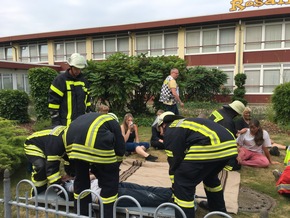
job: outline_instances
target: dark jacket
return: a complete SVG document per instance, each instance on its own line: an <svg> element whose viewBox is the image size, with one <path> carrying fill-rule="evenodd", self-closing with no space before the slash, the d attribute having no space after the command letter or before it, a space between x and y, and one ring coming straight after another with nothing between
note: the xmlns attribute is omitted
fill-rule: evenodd
<svg viewBox="0 0 290 218"><path fill-rule="evenodd" d="M66 70L66 72L59 75L55 78L51 85L49 90L48 103L48 107L50 111L52 118L52 123L55 125L68 125L75 119L79 116L86 113L89 110L91 105L89 93L89 82L85 79L83 74L81 73L75 78L69 74L69 70Z"/></svg>
<svg viewBox="0 0 290 218"><path fill-rule="evenodd" d="M235 137L237 132L234 121L233 119L239 114L232 109L228 107L224 107L220 109L213 112L212 113L209 117L208 119L209 119L221 125L229 130Z"/></svg>
<svg viewBox="0 0 290 218"><path fill-rule="evenodd" d="M74 159L81 160L92 163L103 163L108 164L122 161L123 156L125 152L125 144L124 140L119 123L111 116L107 114L101 114L93 112L82 115L72 122L67 129L64 136L65 140L65 145L66 151L70 159Z"/></svg>
<svg viewBox="0 0 290 218"><path fill-rule="evenodd" d="M49 183L60 183L61 176L60 171L60 162L62 157L65 156L65 150L63 141L62 136L66 127L64 126L56 126L56 127L49 129L36 132L29 136L26 140L24 144L24 150L26 155L46 159L46 173ZM67 166L70 164L66 164Z"/></svg>
<svg viewBox="0 0 290 218"><path fill-rule="evenodd" d="M234 137L230 132L220 125L212 121L207 119L197 118L187 118L182 120L176 120L167 126L165 130L164 141L166 152L167 154L172 152L172 156L173 160L171 162L170 170L174 171L179 165L183 161L206 162L211 162L221 160L226 160L236 156L237 154L237 148L236 141Z"/></svg>

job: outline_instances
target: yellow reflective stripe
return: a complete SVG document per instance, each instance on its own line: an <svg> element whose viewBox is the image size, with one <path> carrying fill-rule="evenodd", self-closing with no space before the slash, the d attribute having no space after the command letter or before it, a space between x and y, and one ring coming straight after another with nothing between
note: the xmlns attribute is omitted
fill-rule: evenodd
<svg viewBox="0 0 290 218"><path fill-rule="evenodd" d="M174 202L179 206L185 208L193 208L194 206L194 200L190 201L184 201L180 199L178 199L175 195L174 197Z"/></svg>
<svg viewBox="0 0 290 218"><path fill-rule="evenodd" d="M203 153L205 154L197 153L189 153L185 156L184 160L194 160L198 161L209 160L220 159L226 157L233 156L238 154L237 149L238 148L234 148L230 149L227 150L223 151L222 151L211 153Z"/></svg>
<svg viewBox="0 0 290 218"><path fill-rule="evenodd" d="M232 171L233 169L233 167L229 165L226 165L223 169L227 171Z"/></svg>
<svg viewBox="0 0 290 218"><path fill-rule="evenodd" d="M52 109L59 109L60 107L60 105L59 104L55 104L49 103L48 107Z"/></svg>
<svg viewBox="0 0 290 218"><path fill-rule="evenodd" d="M50 135L59 136L66 128L66 126L57 126L51 130Z"/></svg>
<svg viewBox="0 0 290 218"><path fill-rule="evenodd" d="M108 198L101 197L102 200L104 204L108 204L113 203L117 200L118 196L118 194L115 195Z"/></svg>
<svg viewBox="0 0 290 218"><path fill-rule="evenodd" d="M50 184L54 183L59 180L61 179L60 172L56 172L58 173L55 173L47 177L48 180Z"/></svg>
<svg viewBox="0 0 290 218"><path fill-rule="evenodd" d="M91 148L93 148L95 144L96 137L99 129L102 124L110 120L114 120L113 119L111 116L104 114L105 115L100 115L100 116L96 118L90 126L88 130L88 133L86 137L85 146L87 146Z"/></svg>
<svg viewBox="0 0 290 218"><path fill-rule="evenodd" d="M45 136L50 134L51 130L44 130L36 132L31 135L27 137L28 140L32 138L37 137Z"/></svg>
<svg viewBox="0 0 290 218"><path fill-rule="evenodd" d="M211 114L215 116L215 119L212 121L217 122L218 122L224 119L222 115L217 111L215 111Z"/></svg>
<svg viewBox="0 0 290 218"><path fill-rule="evenodd" d="M166 155L169 157L173 157L173 155L172 151L168 150L165 150Z"/></svg>
<svg viewBox="0 0 290 218"><path fill-rule="evenodd" d="M89 195L90 193L91 192L86 192L82 194L80 198L81 199L82 199ZM74 199L78 199L79 194L74 193Z"/></svg>
<svg viewBox="0 0 290 218"><path fill-rule="evenodd" d="M86 105L87 107L91 106L91 102L87 102Z"/></svg>
<svg viewBox="0 0 290 218"><path fill-rule="evenodd" d="M170 127L178 124L178 127L189 129L193 131L198 132L207 137L209 137L212 145L220 144L220 139L216 132L212 130L208 127L202 124L201 124L194 122L185 120L181 123L180 124L179 120L175 120L170 126Z"/></svg>
<svg viewBox="0 0 290 218"><path fill-rule="evenodd" d="M47 156L47 161L60 161L61 160L61 156L54 155L52 156Z"/></svg>
<svg viewBox="0 0 290 218"><path fill-rule="evenodd" d="M87 154L82 154L78 152L74 152L68 153L69 158L71 159L75 159L82 160L87 162L96 163L103 163L108 164L117 162L117 158L115 156L113 157L100 157L94 156Z"/></svg>
<svg viewBox="0 0 290 218"><path fill-rule="evenodd" d="M70 85L74 85L74 81L66 81L66 87L68 91L67 92L67 118L66 116L67 121L66 125L69 125L71 123L72 109L72 94Z"/></svg>
<svg viewBox="0 0 290 218"><path fill-rule="evenodd" d="M64 96L64 93L53 85L52 86L51 84L50 89L57 94L62 97Z"/></svg>
<svg viewBox="0 0 290 218"><path fill-rule="evenodd" d="M33 166L33 171L31 175L31 180L36 187L41 187L47 184L47 179L39 181L36 181L34 178L35 174L37 174L35 170L34 169L36 167Z"/></svg>
<svg viewBox="0 0 290 218"><path fill-rule="evenodd" d="M63 133L62 137L65 149L67 149L67 140L66 142L68 128L67 127L64 131L64 135Z"/></svg>
<svg viewBox="0 0 290 218"><path fill-rule="evenodd" d="M72 144L68 146L67 145L66 150L68 155L70 159L77 159L95 163L113 163L117 162L117 158L113 149L109 150L104 150L87 147L83 146L85 145L76 144Z"/></svg>
<svg viewBox="0 0 290 218"><path fill-rule="evenodd" d="M205 185L204 184L204 189L208 191L209 192L219 192L223 190L221 185L214 187L209 187Z"/></svg>
<svg viewBox="0 0 290 218"><path fill-rule="evenodd" d="M123 156L116 156L117 162L122 162L124 158Z"/></svg>
<svg viewBox="0 0 290 218"><path fill-rule="evenodd" d="M24 145L24 150L26 155L36 156L44 158L46 158L46 157L41 149L34 145L30 144L29 145L25 144Z"/></svg>
<svg viewBox="0 0 290 218"><path fill-rule="evenodd" d="M169 175L170 179L172 184L174 184L174 175Z"/></svg>

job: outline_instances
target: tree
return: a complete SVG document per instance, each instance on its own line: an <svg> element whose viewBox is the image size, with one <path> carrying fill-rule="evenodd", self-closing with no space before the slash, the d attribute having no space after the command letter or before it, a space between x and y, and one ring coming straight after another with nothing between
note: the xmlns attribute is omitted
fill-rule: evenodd
<svg viewBox="0 0 290 218"><path fill-rule="evenodd" d="M247 78L246 74L242 73L239 73L235 75L234 80L235 80L235 84L237 87L234 91L232 99L232 101L237 100L238 100L244 103L244 105L247 105L248 102L247 101L244 97L246 92L245 87L245 85L244 87Z"/></svg>
<svg viewBox="0 0 290 218"><path fill-rule="evenodd" d="M200 101L204 102L208 101L212 101L212 100L216 94L221 93L221 87L226 83L227 79L227 75L220 70L213 68L212 69L200 66L192 68L189 68L185 76L186 77L185 81L185 88L188 100L196 101Z"/></svg>
<svg viewBox="0 0 290 218"><path fill-rule="evenodd" d="M28 77L30 86L30 92L34 106L36 114L38 120L41 119L46 119L50 118L48 107L48 100L47 102L48 93L50 85L55 77L58 75L58 72L51 68L47 67L42 67L40 68L33 68L29 69L28 73Z"/></svg>

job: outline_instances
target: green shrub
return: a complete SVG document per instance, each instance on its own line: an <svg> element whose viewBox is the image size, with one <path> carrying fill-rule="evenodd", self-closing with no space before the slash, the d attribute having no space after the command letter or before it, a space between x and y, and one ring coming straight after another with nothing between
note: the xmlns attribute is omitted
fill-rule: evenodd
<svg viewBox="0 0 290 218"><path fill-rule="evenodd" d="M33 126L33 130L35 131L39 131L47 128L51 126L51 121L50 119L47 119L43 120L37 120Z"/></svg>
<svg viewBox="0 0 290 218"><path fill-rule="evenodd" d="M23 91L17 90L1 90L0 93L0 117L2 117L11 120L16 120L20 122L20 123L24 123L29 122L28 108L29 102L29 97L27 93Z"/></svg>
<svg viewBox="0 0 290 218"><path fill-rule="evenodd" d="M244 99L245 93L246 93L245 86L244 87L247 78L246 74L242 73L239 73L235 75L234 79L235 81L235 85L238 87L233 91L232 101L238 100L244 103L244 105L248 105L246 104L248 103L246 99Z"/></svg>
<svg viewBox="0 0 290 218"><path fill-rule="evenodd" d="M213 68L208 68L200 66L197 67L191 68L188 69L188 70L185 77L185 88L187 95L187 99L193 101L197 101L204 102L211 101L213 100L215 95L220 93L223 92L221 89L226 82L228 77L227 76L227 75L220 70Z"/></svg>
<svg viewBox="0 0 290 218"><path fill-rule="evenodd" d="M273 107L275 114L275 121L280 124L285 125L289 124L290 120L290 82L279 85L275 88L271 99L273 106Z"/></svg>
<svg viewBox="0 0 290 218"><path fill-rule="evenodd" d="M6 119L0 118L0 136L1 134L0 141L0 173L2 173L6 169L12 170L12 172L18 168L24 163L26 159L23 147L24 142L29 134L26 130L17 126L14 121L11 121Z"/></svg>
<svg viewBox="0 0 290 218"><path fill-rule="evenodd" d="M37 120L38 119L47 119L50 117L48 107L48 92L51 84L53 80L58 74L54 69L47 67L43 67L41 68L33 68L29 69L28 73L28 77L30 86L30 92L34 106L35 111Z"/></svg>

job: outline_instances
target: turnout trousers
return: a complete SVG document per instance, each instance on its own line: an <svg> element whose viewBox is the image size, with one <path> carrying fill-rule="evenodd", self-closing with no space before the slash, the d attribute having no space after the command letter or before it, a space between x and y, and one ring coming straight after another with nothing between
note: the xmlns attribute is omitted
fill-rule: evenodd
<svg viewBox="0 0 290 218"><path fill-rule="evenodd" d="M109 218L113 217L113 205L116 200L118 196L119 172L119 163L103 164L97 163L91 164L85 161L74 159L75 169L74 194L75 202L75 206L74 208L77 212L77 198L82 191L86 189L90 189L90 184L91 184L89 176L89 171L95 175L98 180L101 191L100 195L103 202L104 208L104 217ZM80 209L81 215L89 215L88 206L92 201L91 194L85 192L80 198Z"/></svg>
<svg viewBox="0 0 290 218"><path fill-rule="evenodd" d="M223 192L220 181L218 177L218 173L222 170L227 163L229 159L219 161L203 163L191 161L183 161L178 168L174 171L174 182L173 186L174 196L174 201L185 213L188 218L195 218L195 213L194 202L196 187L200 182L203 182L204 187L207 198L210 211L219 211L226 212L226 210ZM180 213L176 211L176 218L182 217Z"/></svg>

